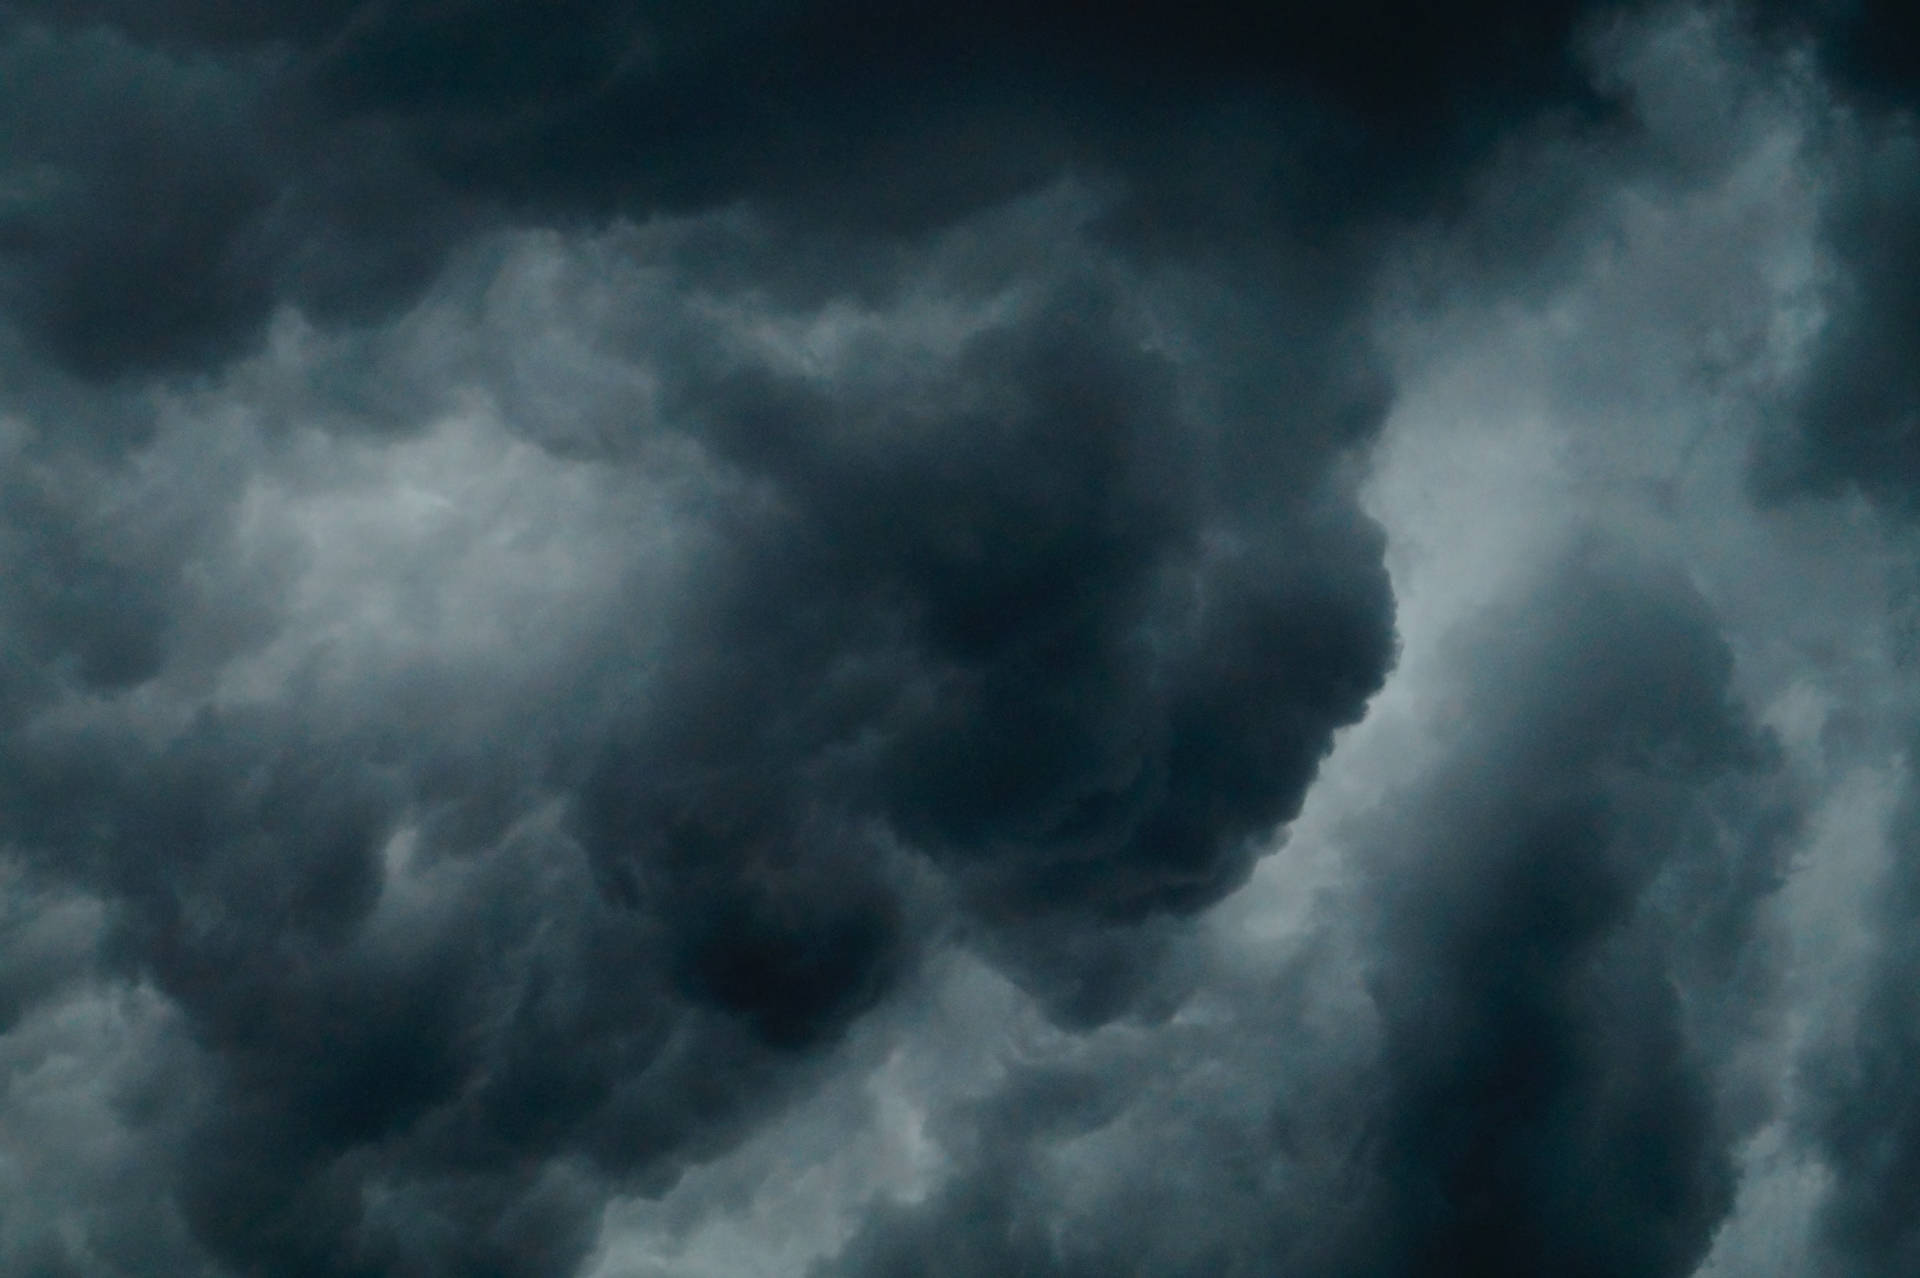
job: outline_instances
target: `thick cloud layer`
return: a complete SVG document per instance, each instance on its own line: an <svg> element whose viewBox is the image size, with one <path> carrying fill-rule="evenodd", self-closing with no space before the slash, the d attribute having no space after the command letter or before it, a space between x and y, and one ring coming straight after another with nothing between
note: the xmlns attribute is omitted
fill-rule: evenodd
<svg viewBox="0 0 1920 1278"><path fill-rule="evenodd" d="M1096 18L1073 6L993 5L952 12L845 2L683 6L471 0L456 4L406 5L20 4L4 29L10 177L0 235L12 320L65 367L89 379L193 368L249 349L278 304L333 322L389 313L418 294L452 241L475 220L688 212L742 201L845 237L889 237L929 229L1074 173L1131 190L1112 215L1113 231L1135 244L1214 248L1285 224L1310 237L1343 239L1383 214L1419 213L1449 198L1448 181L1518 115L1584 95L1570 52L1574 6L1487 4L1441 17L1420 4L1322 12L1154 5Z"/></svg>
<svg viewBox="0 0 1920 1278"><path fill-rule="evenodd" d="M1442 768L1433 797L1390 823L1384 867L1384 960L1373 982L1382 1017L1390 1097L1380 1134L1387 1205L1368 1233L1385 1244L1362 1272L1651 1274L1691 1273L1730 1200L1732 1172L1704 1054L1725 1046L1700 1042L1737 960L1756 903L1779 883L1778 838L1791 814L1764 741L1728 702L1730 662L1710 615L1664 574L1576 562L1556 579L1556 595L1489 618L1513 643L1481 648L1499 670L1500 706L1467 719L1458 769Z"/></svg>
<svg viewBox="0 0 1920 1278"><path fill-rule="evenodd" d="M1861 488L1874 498L1909 511L1916 466L1911 427L1920 411L1920 385L1909 353L1920 338L1920 294L1906 265L1920 249L1920 140L1914 113L1920 109L1920 36L1908 6L1873 2L1820 5L1806 13L1766 11L1784 31L1811 43L1841 108L1833 128L1824 238L1835 277L1825 317L1790 408L1785 430L1761 456L1761 478L1767 488Z"/></svg>
<svg viewBox="0 0 1920 1278"><path fill-rule="evenodd" d="M1337 937L1257 998L1242 990L1230 1016L1152 1063L1173 1076L1138 1097L1112 1046L1088 1063L1036 1066L970 1122L974 1165L926 1204L881 1214L828 1271L868 1275L1028 1273L1407 1274L1685 1274L1693 1272L1732 1199L1731 1141L1710 1064L1729 1047L1717 1005L1755 999L1738 975L1757 906L1777 885L1792 814L1769 744L1729 701L1730 658L1703 603L1668 573L1588 550L1456 639L1467 677L1449 765L1360 824L1367 873L1352 905L1375 1022L1359 1041L1316 1042L1306 987L1340 978L1313 968L1351 950ZM1091 1208L1078 1177L1103 1159L1072 1146L1106 1141L1126 1155L1095 1175Z"/></svg>
<svg viewBox="0 0 1920 1278"><path fill-rule="evenodd" d="M24 674L6 750L7 841L28 866L77 885L111 910L102 962L170 1000L206 1065L200 1089L167 1105L164 1158L188 1229L214 1260L244 1273L553 1273L582 1262L605 1193L669 1185L818 1075L844 1033L928 947L966 938L1074 1024L1122 1014L1152 973L1154 919L1197 911L1242 882L1274 829L1296 812L1336 726L1355 721L1392 660L1391 612L1377 530L1358 512L1343 460L1379 418L1379 381L1338 310L1297 338L1280 326L1322 301L1182 271L1142 274L1081 229L1098 204L1067 187L924 243L857 302L783 308L713 267L764 252L755 223L673 225L573 242L519 235L475 255L419 315L372 337L389 390L456 379L469 404L406 444L382 430L290 434L275 419L328 392L326 337L290 328L291 345L164 409L145 450L108 461L21 424L21 561L60 556L63 581L19 575L12 609ZM106 524L69 549L52 495L78 489ZM225 434L240 492L207 493L203 465ZM1280 388L1242 352L1270 342L1296 371ZM570 348L583 375L556 384L549 357ZM540 345L524 350L527 317L545 318Z"/></svg>
<svg viewBox="0 0 1920 1278"><path fill-rule="evenodd" d="M1828 244L1840 279L1793 407L1789 431L1761 455L1761 477L1769 488L1858 489L1894 508L1910 513L1916 464L1911 428L1920 413L1920 390L1910 353L1920 332L1920 298L1904 265L1920 250L1920 142L1910 113L1891 117L1874 116L1848 130L1827 211Z"/></svg>
<svg viewBox="0 0 1920 1278"><path fill-rule="evenodd" d="M1541 4L930 8L825 0L710 5L18 0L0 19L0 1270L39 1275L1300 1274L1726 1275L1752 1252L1763 1146L1806 1168L1804 1272L1903 1273L1916 1137L1899 1087L1916 1059L1909 814L1893 814L1884 865L1830 852L1861 777L1897 793L1915 704L1883 585L1909 556L1914 122L1896 9ZM1825 971L1848 978L1818 1015L1805 991ZM1842 962L1834 918L1874 938Z"/></svg>
<svg viewBox="0 0 1920 1278"><path fill-rule="evenodd" d="M1879 904L1868 921L1874 929L1875 965L1854 1031L1814 1051L1807 1065L1819 1098L1811 1123L1837 1179L1823 1223L1839 1262L1836 1272L1861 1275L1900 1272L1920 1260L1920 1233L1910 1208L1920 1181L1920 1123L1915 1120L1908 1081L1920 1059L1920 1040L1916 1040L1916 977L1920 977L1912 937L1916 911L1911 799L1899 815L1891 865Z"/></svg>
<svg viewBox="0 0 1920 1278"><path fill-rule="evenodd" d="M1757 455L1762 488L1773 496L1843 493L1863 495L1899 524L1911 526L1920 467L1914 432L1920 418L1920 286L1910 265L1920 253L1920 46L1911 9L1901 5L1863 3L1827 6L1797 19L1801 32L1811 28L1820 65L1830 76L1837 107L1830 140L1822 240L1832 275L1826 311L1787 406L1786 422ZM1920 1262L1920 1233L1912 1224L1912 1205L1920 1191L1920 1135L1903 1082L1920 1063L1912 942L1920 864L1915 855L1912 793L1889 821L1888 858L1864 923L1872 949L1859 1012L1809 1051L1805 1066L1812 1097L1807 1125L1835 1180L1822 1222L1834 1272L1861 1275L1904 1272Z"/></svg>

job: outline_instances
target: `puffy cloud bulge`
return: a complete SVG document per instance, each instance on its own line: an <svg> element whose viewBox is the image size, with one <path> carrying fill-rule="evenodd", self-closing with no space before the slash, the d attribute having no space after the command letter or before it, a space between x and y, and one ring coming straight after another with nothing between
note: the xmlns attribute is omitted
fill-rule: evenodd
<svg viewBox="0 0 1920 1278"><path fill-rule="evenodd" d="M1663 98L1662 56L1749 82L1801 130L1826 313L1764 387L1752 361L1712 374L1750 405L1720 516L1749 529L1852 501L1895 543L1904 524L1902 273L1873 267L1912 238L1910 76L1886 63L1891 7L1783 12L1525 4L1200 7L459 1L284 4L27 0L0 6L0 1174L0 1269L24 1274L525 1275L695 1272L690 1247L806 1167L843 1177L779 1260L700 1273L1691 1274L1738 1211L1744 1141L1777 1117L1829 1175L1820 1262L1899 1273L1914 1152L1871 1137L1916 1039L1898 919L1879 920L1857 1026L1809 1049L1806 1087L1767 1109L1742 1072L1788 1003L1778 903L1818 798L1719 571L1595 499L1574 536L1440 636L1396 615L1398 511L1376 481L1421 374L1403 338L1588 288L1620 194L1674 205L1735 187L1768 138ZM1288 827L1337 863L1285 944L1247 942L1221 920L1295 863ZM1336 748L1431 695L1436 737L1312 809ZM878 1184L906 1112L937 1169L911 1194Z"/></svg>

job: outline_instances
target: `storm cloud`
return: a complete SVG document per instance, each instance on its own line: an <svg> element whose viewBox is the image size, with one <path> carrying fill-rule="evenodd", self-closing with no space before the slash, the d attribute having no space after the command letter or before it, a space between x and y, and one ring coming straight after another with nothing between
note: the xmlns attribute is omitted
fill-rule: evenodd
<svg viewBox="0 0 1920 1278"><path fill-rule="evenodd" d="M975 1163L931 1204L878 1216L831 1271L865 1274L1079 1273L1362 1274L1693 1273L1731 1200L1730 1113L1711 1072L1739 1018L1717 1008L1755 998L1736 957L1749 945L1756 904L1776 887L1795 812L1772 747L1728 699L1729 657L1703 604L1667 572L1589 546L1455 640L1468 678L1454 762L1351 832L1367 870L1348 903L1358 936L1329 934L1278 975L1233 993L1224 1013L1169 1035L1150 1062L1169 1077L1147 1082L1135 1049L1111 1043L1085 1049L1092 1060L1028 1065L971 1124ZM1342 998L1339 976L1315 970L1359 944L1358 983L1374 1014L1333 1038L1310 1009Z"/></svg>
<svg viewBox="0 0 1920 1278"><path fill-rule="evenodd" d="M1912 113L1891 9L1379 3L1344 9L829 4L21 2L0 7L0 1269L40 1275L1291 1274L1729 1274L1757 1250L1758 1194L1793 1180L1798 1272L1903 1273L1916 1146L1898 1089L1914 1054L1907 800L1845 824L1855 795L1901 793L1913 718L1900 597L1911 537L1903 424L1911 415Z"/></svg>
<svg viewBox="0 0 1920 1278"><path fill-rule="evenodd" d="M845 2L680 6L476 1L430 5L302 4L260 13L229 4L20 4L6 19L9 186L4 218L9 310L21 332L65 367L89 379L192 370L249 349L278 305L320 321L359 322L405 307L473 224L590 221L747 204L773 217L867 246L910 238L1072 174L1128 191L1109 215L1112 234L1138 246L1214 250L1286 227L1306 239L1366 239L1378 218L1419 213L1449 199L1449 181L1519 115L1592 98L1572 59L1573 6L1488 4L1442 17L1414 4L1325 13L1149 5L1096 21L1069 6L993 5L949 12ZM789 276L799 288L857 288L858 272Z"/></svg>

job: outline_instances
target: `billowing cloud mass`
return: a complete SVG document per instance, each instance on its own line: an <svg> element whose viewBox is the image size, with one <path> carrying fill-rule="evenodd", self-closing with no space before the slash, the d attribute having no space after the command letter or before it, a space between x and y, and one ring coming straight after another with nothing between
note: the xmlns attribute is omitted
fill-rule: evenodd
<svg viewBox="0 0 1920 1278"><path fill-rule="evenodd" d="M841 0L231 4L212 0L0 2L0 1273L40 1276L717 1278L722 1275L1895 1276L1920 1266L1920 1131L1906 1085L1920 1067L1915 636L1920 177L1910 19L1894 5L1655 4L892 6Z"/></svg>
<svg viewBox="0 0 1920 1278"><path fill-rule="evenodd" d="M1469 687L1501 686L1456 723L1456 756L1351 832L1364 873L1350 907L1367 953L1355 975L1371 1005L1363 1064L1346 1048L1310 1046L1297 983L1321 978L1285 968L1237 997L1226 1023L1169 1033L1171 1074L1121 1115L1112 1071L1035 1069L996 1095L975 1136L988 1147L927 1209L880 1214L849 1249L845 1273L1112 1273L1150 1259L1143 1272L1370 1274L1691 1274L1728 1206L1733 1182L1729 1136L1705 1053L1727 1048L1728 1006L1752 997L1739 968L1724 961L1748 939L1756 900L1776 887L1792 802L1765 790L1778 761L1728 700L1729 657L1699 599L1663 573L1588 550L1474 628ZM1128 1185L1089 1191L1077 1157L1064 1174L1050 1160L1079 1139L1178 1154L1149 1197L1181 1223L1170 1231ZM1207 1072L1238 1070L1237 1117L1219 1113Z"/></svg>

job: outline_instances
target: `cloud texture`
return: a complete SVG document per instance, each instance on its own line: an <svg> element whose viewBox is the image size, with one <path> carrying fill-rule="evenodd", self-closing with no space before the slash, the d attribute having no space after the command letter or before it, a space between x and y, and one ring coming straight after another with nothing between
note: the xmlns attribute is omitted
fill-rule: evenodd
<svg viewBox="0 0 1920 1278"><path fill-rule="evenodd" d="M1897 1275L1913 1265L1920 1140L1902 1089L1919 1057L1910 800L1912 519L1914 107L1892 7L1288 6L971 6L939 11L860 3L23 3L0 5L0 1111L0 1271L43 1276L978 1275ZM1753 1268L1779 1219L1801 1222L1777 1269Z"/></svg>

